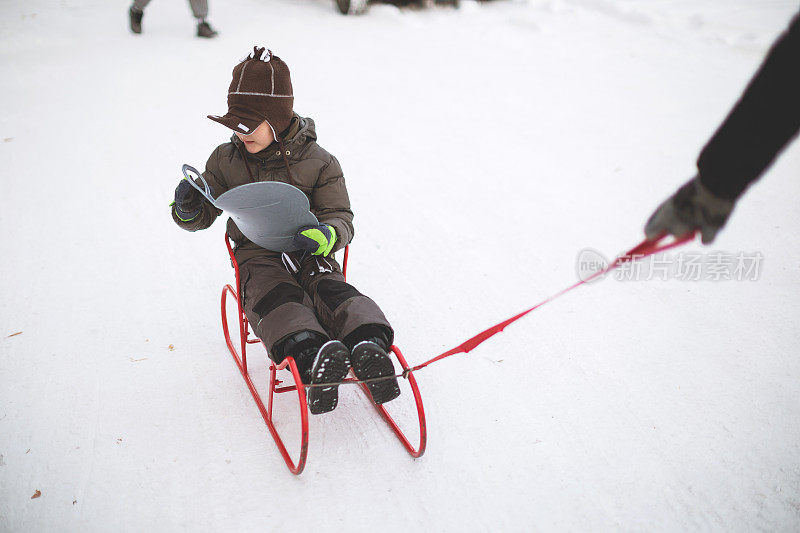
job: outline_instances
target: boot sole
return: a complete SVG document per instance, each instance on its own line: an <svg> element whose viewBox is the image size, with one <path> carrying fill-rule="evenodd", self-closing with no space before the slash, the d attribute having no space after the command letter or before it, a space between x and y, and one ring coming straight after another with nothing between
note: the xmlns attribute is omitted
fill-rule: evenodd
<svg viewBox="0 0 800 533"><path fill-rule="evenodd" d="M374 343L366 341L355 346L352 353L352 366L354 373L359 380L366 380L386 376L393 376L395 372L394 366L390 358ZM379 405L390 401L400 396L400 389L396 378L391 378L366 384L374 403Z"/></svg>
<svg viewBox="0 0 800 533"><path fill-rule="evenodd" d="M322 383L339 382L346 377L348 370L348 351L344 344L338 341L330 341L320 348L312 369L312 384ZM311 414L321 414L334 410L338 403L338 384L325 387L313 387L308 390L308 404Z"/></svg>

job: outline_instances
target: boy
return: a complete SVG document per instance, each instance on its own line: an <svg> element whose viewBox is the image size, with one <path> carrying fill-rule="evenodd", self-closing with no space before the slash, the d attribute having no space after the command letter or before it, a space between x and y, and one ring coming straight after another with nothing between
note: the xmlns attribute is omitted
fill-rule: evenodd
<svg viewBox="0 0 800 533"><path fill-rule="evenodd" d="M346 282L332 253L346 246L353 237L352 213L342 171L337 159L317 145L314 121L293 113L293 97L289 69L281 59L264 48L254 47L254 51L234 67L228 95L228 114L207 117L235 131L230 141L217 147L209 158L203 176L210 186L215 197L234 187L257 181L279 181L291 184L305 193L320 225L301 229L294 238L301 251L282 254L259 247L247 239L230 218L227 223L227 233L235 243L234 254L240 269L241 286L239 292L247 318L255 333L264 343L272 360L279 364L287 356L294 357L305 384L341 382L351 365L357 378L363 380L394 375L394 367L387 353L393 341L393 330L378 305ZM172 213L174 221L183 229L194 231L208 228L221 212L204 199L188 182L182 180L176 189ZM338 386L310 387L308 395L310 411L315 415L333 410L338 403ZM395 377L368 383L373 400L379 404L392 400L401 393Z"/></svg>

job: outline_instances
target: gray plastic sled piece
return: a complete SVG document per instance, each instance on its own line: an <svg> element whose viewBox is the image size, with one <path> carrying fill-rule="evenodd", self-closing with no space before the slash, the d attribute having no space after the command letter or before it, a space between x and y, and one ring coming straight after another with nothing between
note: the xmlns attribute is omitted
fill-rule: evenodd
<svg viewBox="0 0 800 533"><path fill-rule="evenodd" d="M257 245L269 250L281 252L295 251L299 248L293 244L293 238L301 227L318 224L317 218L310 211L310 204L305 194L294 186L280 182L258 182L246 184L230 189L215 199L211 195L210 187L200 173L190 165L184 164L182 170L188 182L202 194L212 205L228 213L245 236ZM191 176L190 172L195 174L205 188L200 187Z"/></svg>

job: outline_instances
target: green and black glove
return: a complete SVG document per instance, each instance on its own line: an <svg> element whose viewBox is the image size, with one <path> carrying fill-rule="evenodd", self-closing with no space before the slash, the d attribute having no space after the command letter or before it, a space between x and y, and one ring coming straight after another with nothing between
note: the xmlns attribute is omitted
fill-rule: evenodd
<svg viewBox="0 0 800 533"><path fill-rule="evenodd" d="M651 216L647 222L644 230L647 238L652 241L662 235L670 234L676 237L681 237L698 230L701 234L703 244L710 244L725 224L735 205L734 201L717 197L702 184L697 176L685 184L674 194L661 204Z"/></svg>
<svg viewBox="0 0 800 533"><path fill-rule="evenodd" d="M319 224L321 225L307 226L300 229L294 238L294 243L301 249L313 255L320 255L327 257L333 249L337 237L334 227L328 224Z"/></svg>

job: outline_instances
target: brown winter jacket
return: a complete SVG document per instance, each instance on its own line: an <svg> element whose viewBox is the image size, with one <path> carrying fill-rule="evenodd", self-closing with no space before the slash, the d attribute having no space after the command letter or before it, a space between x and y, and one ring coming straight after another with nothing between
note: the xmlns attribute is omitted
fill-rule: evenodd
<svg viewBox="0 0 800 533"><path fill-rule="evenodd" d="M291 184L299 188L309 199L311 210L321 223L326 223L334 226L337 236L334 251L341 249L351 241L354 233L352 213L342 171L337 159L317 144L314 120L294 114L288 130L284 135L283 145L291 172L291 178L281 152L279 142L275 142L257 154L250 154L235 134L229 142L218 146L209 157L203 176L211 187L215 198L231 188L256 181L278 181ZM257 246L245 237L233 221L228 218L227 233L234 241L236 259L240 265L253 257L279 254ZM204 201L201 213L191 221L185 222L178 219L173 208L172 217L179 226L189 231L195 231L208 228L222 212Z"/></svg>

